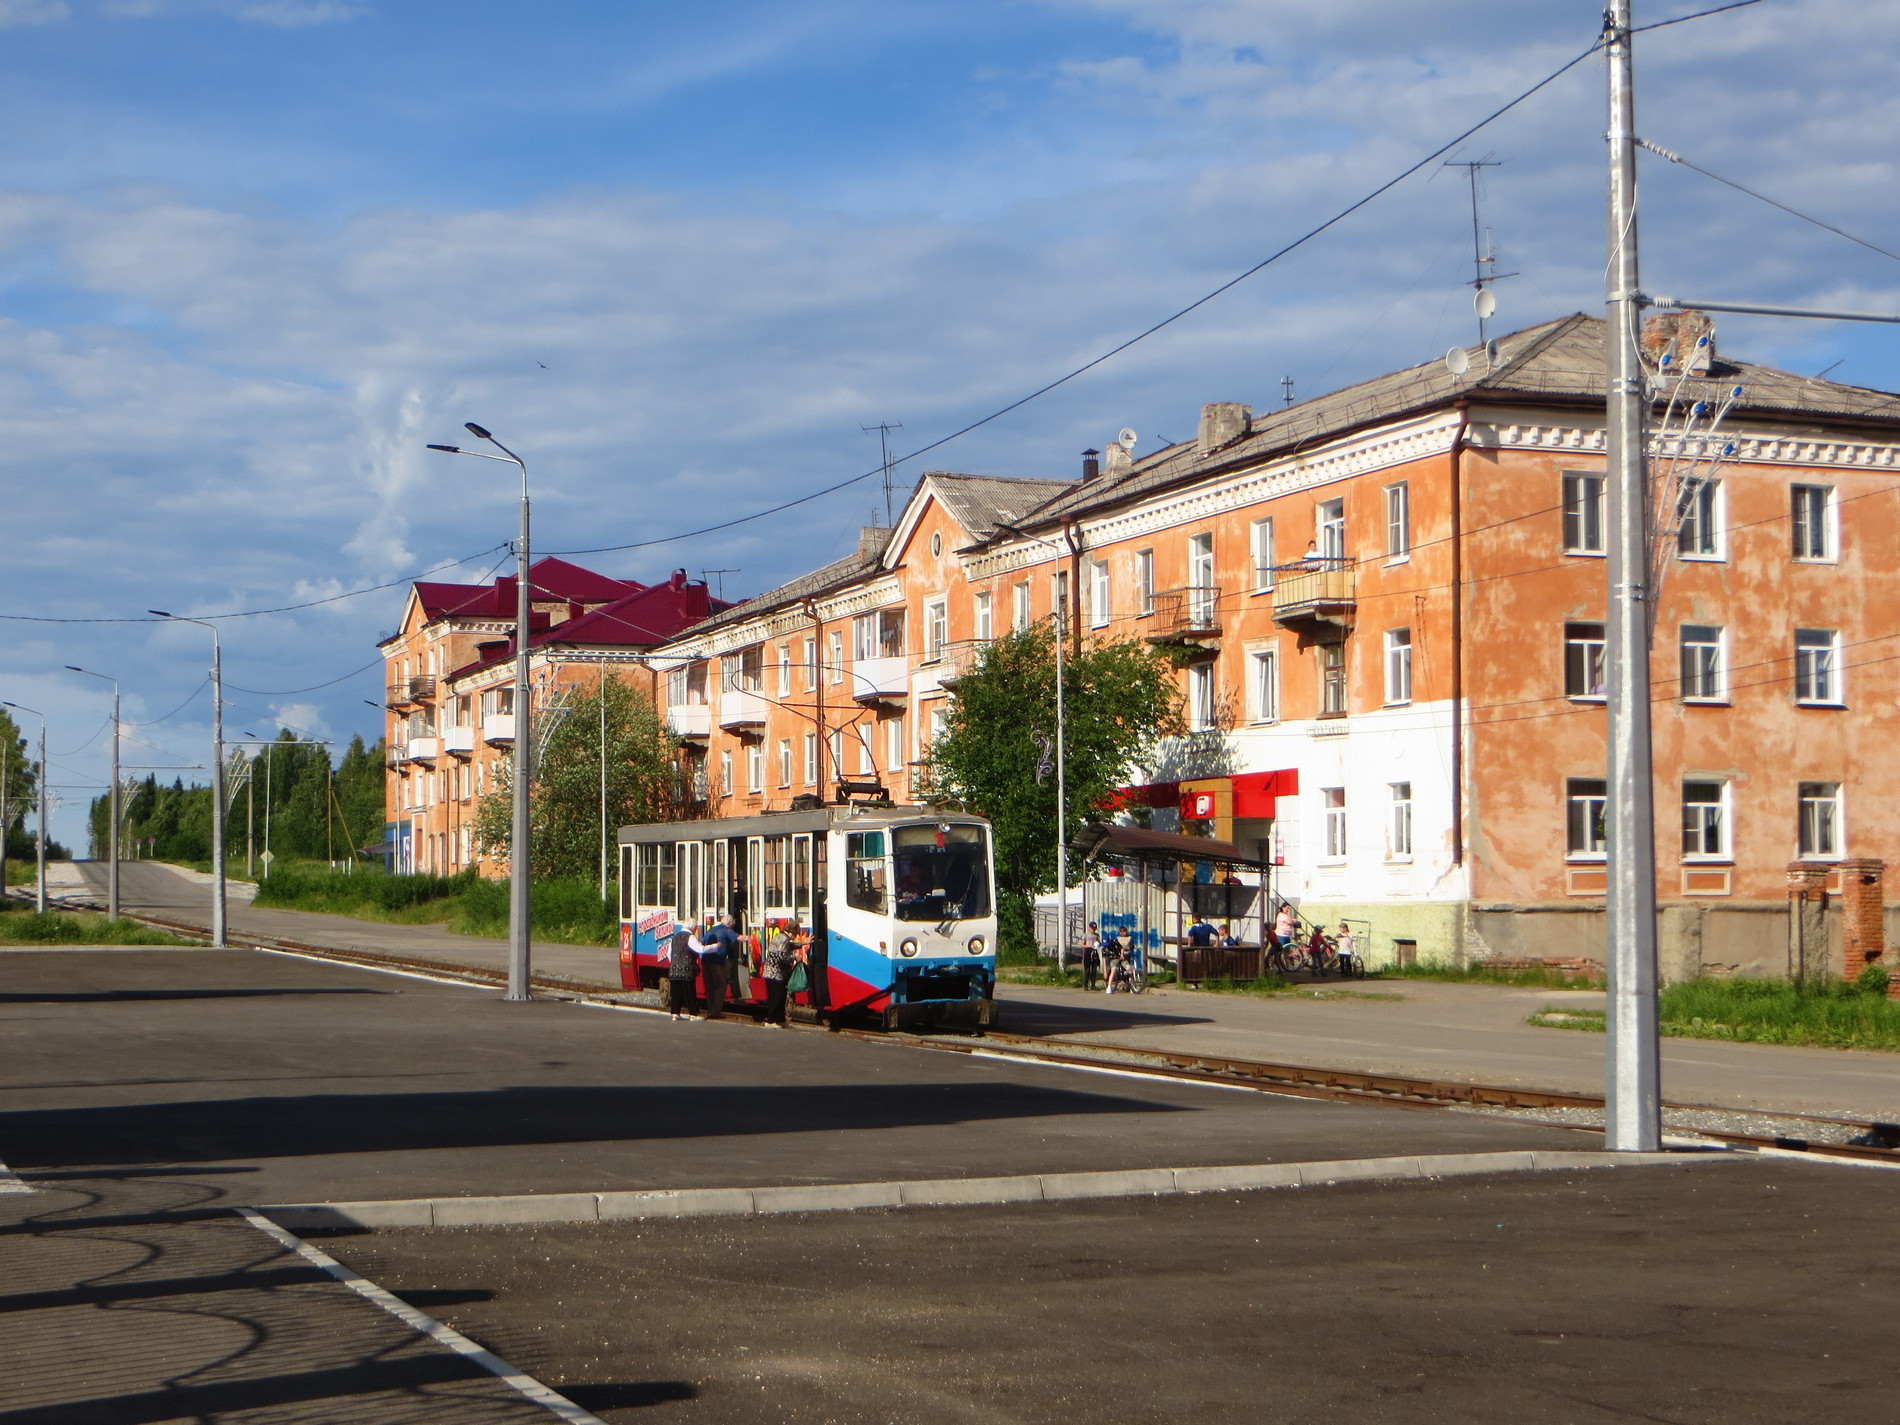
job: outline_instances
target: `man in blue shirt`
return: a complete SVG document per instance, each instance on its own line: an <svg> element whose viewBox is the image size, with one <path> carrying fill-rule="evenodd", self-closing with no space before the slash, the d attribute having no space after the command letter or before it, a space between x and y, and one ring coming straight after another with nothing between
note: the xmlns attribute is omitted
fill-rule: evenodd
<svg viewBox="0 0 1900 1425"><path fill-rule="evenodd" d="M1210 948L1218 942L1218 932L1204 915L1199 917L1187 932L1188 944L1194 948Z"/></svg>
<svg viewBox="0 0 1900 1425"><path fill-rule="evenodd" d="M738 953L740 945L734 917L728 915L701 934L699 955L705 983L705 1020L715 1020L722 1017L732 959Z"/></svg>

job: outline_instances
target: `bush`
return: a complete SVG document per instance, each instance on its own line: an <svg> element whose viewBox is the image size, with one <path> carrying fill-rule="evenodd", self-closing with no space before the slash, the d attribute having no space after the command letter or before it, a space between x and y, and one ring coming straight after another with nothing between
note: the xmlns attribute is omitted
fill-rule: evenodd
<svg viewBox="0 0 1900 1425"><path fill-rule="evenodd" d="M8 918L0 929L0 940L11 943L30 944L96 945L184 945L196 943L143 925L129 919L111 920L99 915L76 915L50 912L45 914L32 913Z"/></svg>
<svg viewBox="0 0 1900 1425"><path fill-rule="evenodd" d="M346 873L300 869L282 869L261 879L254 904L261 906L346 913L368 907L387 912L402 910L463 894L476 879L471 872L452 877L429 875L390 875L375 871Z"/></svg>
<svg viewBox="0 0 1900 1425"><path fill-rule="evenodd" d="M1888 992L1891 977L1889 972L1882 964L1874 963L1865 966L1858 975L1855 984L1862 993L1884 997Z"/></svg>
<svg viewBox="0 0 1900 1425"><path fill-rule="evenodd" d="M1033 906L1029 899L1021 895L1005 892L998 897L998 944L997 964L1002 965L1037 965L1041 959L1034 932Z"/></svg>

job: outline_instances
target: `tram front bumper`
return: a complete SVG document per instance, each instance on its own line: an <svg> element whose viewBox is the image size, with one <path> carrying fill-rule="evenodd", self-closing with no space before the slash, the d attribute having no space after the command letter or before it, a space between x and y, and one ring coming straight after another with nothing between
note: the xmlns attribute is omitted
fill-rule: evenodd
<svg viewBox="0 0 1900 1425"><path fill-rule="evenodd" d="M908 1002L890 1004L881 1011L884 1029L894 1029L933 1025L953 1025L971 1027L987 1026L994 1022L996 1006L992 999L975 999Z"/></svg>

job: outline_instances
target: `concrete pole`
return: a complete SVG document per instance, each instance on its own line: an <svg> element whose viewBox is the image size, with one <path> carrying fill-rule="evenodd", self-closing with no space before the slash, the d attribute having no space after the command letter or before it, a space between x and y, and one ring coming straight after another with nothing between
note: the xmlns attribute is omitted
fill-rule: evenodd
<svg viewBox="0 0 1900 1425"><path fill-rule="evenodd" d="M225 834L226 805L221 656L221 644L216 626L207 624L212 631L214 650L212 670L214 759L212 783L213 798L212 853L213 863L212 948L228 948Z"/></svg>
<svg viewBox="0 0 1900 1425"><path fill-rule="evenodd" d="M120 691L118 683L114 680L112 763L109 809L110 814L108 916L115 921L121 917L120 835L121 769L121 714Z"/></svg>
<svg viewBox="0 0 1900 1425"><path fill-rule="evenodd" d="M510 846L510 906L511 940L507 1001L529 1000L531 969L530 792L533 772L530 697L531 592L530 508L525 467L518 462L522 475L517 548L517 592L514 760L512 794L512 830Z"/></svg>
<svg viewBox="0 0 1900 1425"><path fill-rule="evenodd" d="M7 791L10 753L12 740L10 736L0 742L0 895L4 895L8 843L10 827Z"/></svg>
<svg viewBox="0 0 1900 1425"><path fill-rule="evenodd" d="M605 661L600 664L597 692L599 720L599 894L603 902L607 897L608 865L607 748L605 694Z"/></svg>
<svg viewBox="0 0 1900 1425"><path fill-rule="evenodd" d="M36 913L45 914L47 910L46 854L48 832L47 827L47 789L48 767L46 748L46 729L44 716L42 714L39 738L39 774L37 790L36 885Z"/></svg>
<svg viewBox="0 0 1900 1425"><path fill-rule="evenodd" d="M1059 972L1066 970L1068 889L1067 883L1066 824L1065 692L1064 683L1066 628L1068 597L1066 577L1058 559L1055 620L1056 647L1055 652L1056 706L1055 751L1057 790L1056 826L1058 895L1057 962Z"/></svg>
<svg viewBox="0 0 1900 1425"><path fill-rule="evenodd" d="M1606 1103L1606 1147L1614 1151L1655 1151L1660 1145L1660 1107L1654 826L1650 667L1649 512L1645 441L1648 395L1639 350L1641 311L1638 259L1631 0L1612 0L1606 13L1609 172L1606 357L1606 437L1610 538L1608 552L1607 698L1609 726L1606 968L1608 983Z"/></svg>

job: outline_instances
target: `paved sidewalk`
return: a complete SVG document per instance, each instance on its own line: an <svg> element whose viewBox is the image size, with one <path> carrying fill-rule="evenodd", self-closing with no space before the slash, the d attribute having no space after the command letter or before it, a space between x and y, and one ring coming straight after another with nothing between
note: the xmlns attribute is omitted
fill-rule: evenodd
<svg viewBox="0 0 1900 1425"><path fill-rule="evenodd" d="M0 1425L143 1425L147 1422L212 1420L277 1425L321 1420L326 1425L543 1425L557 1418L472 1362L414 1330L222 1208L230 1179L107 1173L36 1182L37 1192L0 1196Z"/></svg>

